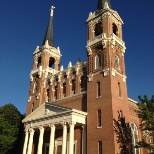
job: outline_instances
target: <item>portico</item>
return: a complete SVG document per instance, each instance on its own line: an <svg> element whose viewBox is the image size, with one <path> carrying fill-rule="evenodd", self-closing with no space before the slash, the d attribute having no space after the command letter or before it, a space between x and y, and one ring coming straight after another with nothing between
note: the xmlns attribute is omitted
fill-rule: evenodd
<svg viewBox="0 0 154 154"><path fill-rule="evenodd" d="M56 130L61 130L62 132L62 140L61 144L62 148L61 150L61 154L70 154L74 154L74 128L77 127L84 127L86 124L86 119L87 113L82 111L77 110L65 107L51 103L44 103L32 113L26 117L23 121L26 127L25 128L25 139L23 149L23 154L32 154L33 139L34 137L35 131L39 132L38 142L37 149L37 154L42 154L43 145L44 134L46 130L50 131L49 142L48 147L49 145L49 151L44 154L57 154L57 150L55 148L56 142L55 138L55 134ZM85 131L82 131L82 138L81 136L82 142L82 148L83 154L85 153L85 149L84 151L86 145L84 144L86 139L85 135ZM67 137L69 133L69 138L67 138Z"/></svg>

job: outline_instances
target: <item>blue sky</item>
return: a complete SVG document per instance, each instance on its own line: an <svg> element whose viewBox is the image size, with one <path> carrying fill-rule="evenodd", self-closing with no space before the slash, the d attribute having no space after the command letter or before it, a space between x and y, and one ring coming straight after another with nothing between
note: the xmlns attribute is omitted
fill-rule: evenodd
<svg viewBox="0 0 154 154"><path fill-rule="evenodd" d="M89 13L95 11L97 4L97 0L20 0L1 0L0 3L0 64L1 68L0 79L0 106L8 103L12 103L19 109L21 113L25 113L26 109L29 87L30 81L29 76L32 66L33 58L32 54L37 46L41 46L47 25L49 18L49 10L51 5L54 5L56 8L54 12L54 33L55 47L60 46L62 55L61 64L66 68L70 60L74 65L79 57L82 61L86 61L86 54L87 28L85 22L88 17ZM126 72L127 78L128 96L138 101L138 95L142 95L147 94L150 98L154 91L154 45L154 0L111 0L112 9L117 10L124 22L123 29L123 37L127 48L125 56Z"/></svg>

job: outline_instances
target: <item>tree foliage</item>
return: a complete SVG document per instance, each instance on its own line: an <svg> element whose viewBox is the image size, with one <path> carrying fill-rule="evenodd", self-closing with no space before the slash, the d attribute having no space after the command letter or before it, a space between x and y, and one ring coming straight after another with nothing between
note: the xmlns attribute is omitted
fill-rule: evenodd
<svg viewBox="0 0 154 154"><path fill-rule="evenodd" d="M16 147L19 142L21 143L22 131L22 125L21 121L23 117L21 114L13 104L8 104L1 107L0 108L0 142L0 154L5 154L10 153L12 154L19 153L19 150L20 148L18 144L18 151Z"/></svg>
<svg viewBox="0 0 154 154"><path fill-rule="evenodd" d="M113 118L114 124L114 130L116 134L117 138L117 143L119 143L120 154L133 154L132 138L131 133L131 129L129 125L130 124L125 122L125 117L123 117L118 111L118 120L114 119Z"/></svg>
<svg viewBox="0 0 154 154"><path fill-rule="evenodd" d="M138 116L141 120L140 128L144 137L146 138L139 142L138 143L136 146L138 148L146 148L149 152L149 154L154 154L154 97L153 95L151 99L149 99L146 95L142 98L140 95L139 98L140 103L138 103L138 110L136 110L136 112Z"/></svg>

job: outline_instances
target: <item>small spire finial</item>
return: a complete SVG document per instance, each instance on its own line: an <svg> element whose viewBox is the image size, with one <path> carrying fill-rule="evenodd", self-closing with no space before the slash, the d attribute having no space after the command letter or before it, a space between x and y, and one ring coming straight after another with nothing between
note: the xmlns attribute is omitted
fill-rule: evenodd
<svg viewBox="0 0 154 154"><path fill-rule="evenodd" d="M110 0L98 0L97 10L100 10L104 8L106 1L108 4L109 8L111 8Z"/></svg>
<svg viewBox="0 0 154 154"><path fill-rule="evenodd" d="M53 17L53 13L55 8L54 6L51 6L50 12L50 16Z"/></svg>

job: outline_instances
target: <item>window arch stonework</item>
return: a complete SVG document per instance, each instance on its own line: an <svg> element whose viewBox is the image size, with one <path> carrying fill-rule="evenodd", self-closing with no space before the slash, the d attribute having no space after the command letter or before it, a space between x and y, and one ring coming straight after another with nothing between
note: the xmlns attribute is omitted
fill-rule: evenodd
<svg viewBox="0 0 154 154"><path fill-rule="evenodd" d="M131 123L130 125L131 129L132 141L133 146L135 146L139 140L138 133L138 129L135 123ZM133 149L133 154L140 154L140 150L136 148Z"/></svg>
<svg viewBox="0 0 154 154"><path fill-rule="evenodd" d="M97 54L95 57L95 69L97 69L101 67L102 65L102 55L101 54Z"/></svg>
<svg viewBox="0 0 154 154"><path fill-rule="evenodd" d="M118 36L118 28L116 24L114 22L112 25L112 30L115 35Z"/></svg>
<svg viewBox="0 0 154 154"><path fill-rule="evenodd" d="M103 26L102 21L99 21L99 22L95 24L94 33L95 38L96 37L102 34L103 32Z"/></svg>
<svg viewBox="0 0 154 154"><path fill-rule="evenodd" d="M114 59L115 63L114 61L115 65L115 68L120 70L120 59L118 55L115 55Z"/></svg>

